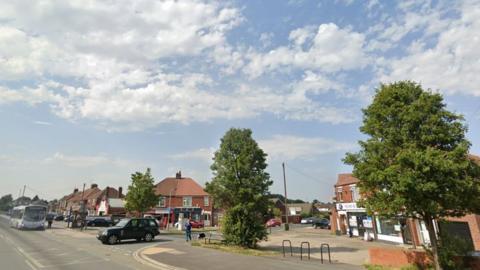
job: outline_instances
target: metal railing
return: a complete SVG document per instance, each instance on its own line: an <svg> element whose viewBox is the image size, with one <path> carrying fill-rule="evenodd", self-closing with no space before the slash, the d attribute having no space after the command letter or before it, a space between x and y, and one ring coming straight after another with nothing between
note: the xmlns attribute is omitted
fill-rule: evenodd
<svg viewBox="0 0 480 270"><path fill-rule="evenodd" d="M291 256L293 256L293 252L292 245L290 240L283 240L282 243L283 257L285 257L285 243L288 242L289 244Z"/></svg>
<svg viewBox="0 0 480 270"><path fill-rule="evenodd" d="M323 247L325 246L327 248L328 254L329 263L331 263L331 256L329 244L323 243L322 243L320 248L321 254L321 262L323 265Z"/></svg>
<svg viewBox="0 0 480 270"><path fill-rule="evenodd" d="M308 248L308 258L310 261L310 243L307 241L303 242L301 242L301 245L300 250L301 255L300 257L302 261L303 259L303 248L304 244L306 244Z"/></svg>

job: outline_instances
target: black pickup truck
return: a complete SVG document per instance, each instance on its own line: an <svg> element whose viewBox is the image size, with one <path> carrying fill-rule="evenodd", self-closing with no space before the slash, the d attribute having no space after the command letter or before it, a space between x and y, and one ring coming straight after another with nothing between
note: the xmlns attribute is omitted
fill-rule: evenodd
<svg viewBox="0 0 480 270"><path fill-rule="evenodd" d="M100 231L97 237L101 242L105 244L109 244L113 245L121 241L121 240L134 239L138 241L145 240L143 241L149 242L153 240L155 236L159 235L159 227L155 219L145 218L133 218L129 219L122 219L113 227Z"/></svg>

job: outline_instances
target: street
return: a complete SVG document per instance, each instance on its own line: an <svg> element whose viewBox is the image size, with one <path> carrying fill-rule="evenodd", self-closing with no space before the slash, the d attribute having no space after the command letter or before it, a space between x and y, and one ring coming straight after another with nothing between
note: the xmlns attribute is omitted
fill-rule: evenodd
<svg viewBox="0 0 480 270"><path fill-rule="evenodd" d="M45 269L102 269L106 270L113 269L152 269L134 260L132 254L136 250L155 243L140 243L132 242L114 246L102 245L93 235L84 235L84 237L73 237L70 235L63 235L54 233L55 229L43 231L20 231L9 227L8 219L0 215L0 269L14 269L18 270Z"/></svg>

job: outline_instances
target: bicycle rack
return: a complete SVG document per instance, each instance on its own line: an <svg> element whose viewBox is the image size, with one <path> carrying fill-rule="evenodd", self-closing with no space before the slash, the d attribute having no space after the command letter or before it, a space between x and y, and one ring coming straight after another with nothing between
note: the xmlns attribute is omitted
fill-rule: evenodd
<svg viewBox="0 0 480 270"><path fill-rule="evenodd" d="M320 248L322 249L320 249L321 253L321 262L323 265L323 247L326 246L328 253L329 263L331 263L331 256L329 244L323 243L322 243Z"/></svg>
<svg viewBox="0 0 480 270"><path fill-rule="evenodd" d="M289 243L291 256L293 256L293 254L292 245L290 240L283 240L282 243L283 257L285 257L285 243L287 242Z"/></svg>
<svg viewBox="0 0 480 270"><path fill-rule="evenodd" d="M310 261L310 243L306 241L305 242L301 242L301 248L300 246L301 256L301 260L303 260L303 248L304 244L306 244L308 248L308 258Z"/></svg>

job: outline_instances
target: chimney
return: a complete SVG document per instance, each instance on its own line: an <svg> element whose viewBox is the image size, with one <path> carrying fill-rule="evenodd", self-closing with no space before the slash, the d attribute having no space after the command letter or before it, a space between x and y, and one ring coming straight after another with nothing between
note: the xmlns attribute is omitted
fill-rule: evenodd
<svg viewBox="0 0 480 270"><path fill-rule="evenodd" d="M176 179L181 179L182 178L181 173L181 171L178 171L176 174Z"/></svg>
<svg viewBox="0 0 480 270"><path fill-rule="evenodd" d="M118 197L121 198L122 197L122 193L123 189L120 185L120 187L118 187Z"/></svg>
<svg viewBox="0 0 480 270"><path fill-rule="evenodd" d="M99 186L96 184L91 184L91 189L97 188Z"/></svg>
<svg viewBox="0 0 480 270"><path fill-rule="evenodd" d="M78 192L78 188L74 188L73 194L74 192L74 194Z"/></svg>

